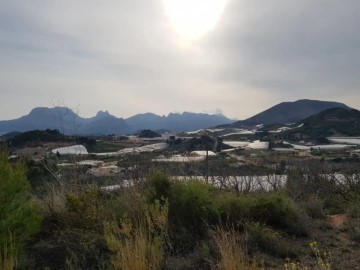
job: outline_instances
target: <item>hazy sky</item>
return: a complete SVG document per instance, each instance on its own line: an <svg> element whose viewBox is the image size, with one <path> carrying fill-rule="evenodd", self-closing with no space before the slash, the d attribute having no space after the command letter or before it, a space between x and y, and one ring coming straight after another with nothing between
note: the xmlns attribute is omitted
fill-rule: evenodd
<svg viewBox="0 0 360 270"><path fill-rule="evenodd" d="M243 119L283 101L292 101L305 98L343 102L360 110L360 0L354 0L189 0L56 0L4 1L0 2L0 119L12 119L26 114L34 107L64 105L74 109L83 117L94 116L98 110L106 110L119 117L127 117L137 113L152 112L159 114L184 111L216 113L221 112L232 118Z"/></svg>

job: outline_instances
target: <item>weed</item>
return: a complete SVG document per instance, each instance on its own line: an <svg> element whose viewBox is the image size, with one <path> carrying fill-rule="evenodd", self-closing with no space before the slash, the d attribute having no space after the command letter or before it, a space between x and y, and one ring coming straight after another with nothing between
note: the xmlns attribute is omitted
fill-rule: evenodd
<svg viewBox="0 0 360 270"><path fill-rule="evenodd" d="M214 239L218 249L220 257L219 265L219 269L224 270L254 270L261 269L254 264L250 262L247 254L246 249L241 241L241 237L239 233L233 228L227 231L219 227L211 231L211 235L212 235Z"/></svg>
<svg viewBox="0 0 360 270"><path fill-rule="evenodd" d="M331 270L331 264L330 262L331 254L330 252L326 252L322 253L318 247L317 242L313 242L309 244L312 250L315 257L315 262L311 263L312 267L306 266L302 266L301 263L297 262L291 262L289 258L286 259L286 263L284 264L285 270Z"/></svg>
<svg viewBox="0 0 360 270"><path fill-rule="evenodd" d="M14 249L14 240L12 236L10 234L10 237L7 237L9 240L5 245L1 250L0 248L0 269L5 270L10 270L15 269L16 263L16 252Z"/></svg>
<svg viewBox="0 0 360 270"><path fill-rule="evenodd" d="M154 270L161 269L164 264L164 253L165 233L167 228L168 210L168 202L160 203L158 200L152 205L151 205L145 210L143 219L133 220L125 216L120 222L106 222L104 227L105 233L105 239L109 248L114 254L111 261L114 269L135 270Z"/></svg>

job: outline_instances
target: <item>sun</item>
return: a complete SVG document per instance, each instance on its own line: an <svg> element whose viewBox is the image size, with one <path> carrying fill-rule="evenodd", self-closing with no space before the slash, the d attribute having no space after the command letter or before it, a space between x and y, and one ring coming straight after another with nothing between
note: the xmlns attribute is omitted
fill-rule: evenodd
<svg viewBox="0 0 360 270"><path fill-rule="evenodd" d="M184 38L190 40L195 40L200 38L213 28L214 28L224 11L227 0L162 0L164 4L166 12L170 20L172 25L178 34L179 34Z"/></svg>

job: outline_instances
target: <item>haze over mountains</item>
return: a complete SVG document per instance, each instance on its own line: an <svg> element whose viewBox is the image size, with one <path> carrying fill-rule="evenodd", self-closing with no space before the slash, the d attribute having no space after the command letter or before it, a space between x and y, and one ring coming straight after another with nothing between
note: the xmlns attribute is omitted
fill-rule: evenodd
<svg viewBox="0 0 360 270"><path fill-rule="evenodd" d="M185 112L181 114L175 113L171 113L167 116L161 116L151 113L138 114L126 119L116 117L105 111L99 111L96 116L89 118L83 118L79 116L71 110L65 107L45 108L34 108L29 114L14 120L0 121L0 135L6 133L16 131L20 132L38 129L57 129L66 134L94 135L111 134L129 134L146 129L157 130L166 130L178 132L195 130L219 126L233 128L251 126L262 124L266 125L295 123L328 109L335 108L352 109L343 103L313 100L299 100L294 102L283 102L272 107L254 116L244 120L236 122L222 115L212 115L200 113L195 113Z"/></svg>
<svg viewBox="0 0 360 270"><path fill-rule="evenodd" d="M21 132L38 129L57 129L66 134L94 135L111 134L130 134L145 129L159 130L159 129L175 131L186 131L212 127L218 125L232 123L233 121L222 115L212 115L200 113L195 113L185 112L181 114L175 113L171 113L167 116L160 116L152 113L138 114L126 119L116 117L105 111L99 111L95 117L89 118L83 118L79 116L70 109L63 107L48 108L42 107L32 109L29 114L14 120L0 121L0 134L16 131Z"/></svg>

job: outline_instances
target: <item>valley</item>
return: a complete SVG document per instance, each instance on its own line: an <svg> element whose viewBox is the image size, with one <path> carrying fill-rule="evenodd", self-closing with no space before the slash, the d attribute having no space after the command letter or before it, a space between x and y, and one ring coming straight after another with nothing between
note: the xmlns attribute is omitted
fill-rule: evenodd
<svg viewBox="0 0 360 270"><path fill-rule="evenodd" d="M221 237L229 233L238 240L238 244L247 246L246 252L238 250L258 269L281 269L286 261L299 263L305 267L311 267L320 263L319 259L331 263L332 269L350 269L358 264L359 228L360 216L358 211L359 197L360 132L358 132L359 112L353 109L335 108L326 110L291 124L284 123L260 124L237 127L227 126L203 128L179 132L144 129L134 134L79 135L63 133L56 129L50 129L7 133L2 138L1 146L7 150L8 156L3 154L3 162L17 166L18 162L25 162L27 169L25 177L31 188L32 196L39 206L38 211L44 219L32 239L24 244L22 265L29 269L60 269L66 266L70 256L77 256L72 264L80 269L102 265L110 266L115 255L107 237L117 232L106 228L110 222L116 222L121 229L128 221L134 234L140 229L136 222L149 222L140 217L150 215L153 220L165 214L167 227L159 227L154 223L145 223L149 234L161 238L162 248L157 251L165 256L164 269L212 269L220 260L216 252L222 247L213 233ZM309 244L315 242L327 255L314 258ZM142 240L125 235L121 233L122 237L135 244ZM152 236L146 240L150 246L154 245ZM126 250L124 245L119 252ZM130 219L123 221L127 215Z"/></svg>

